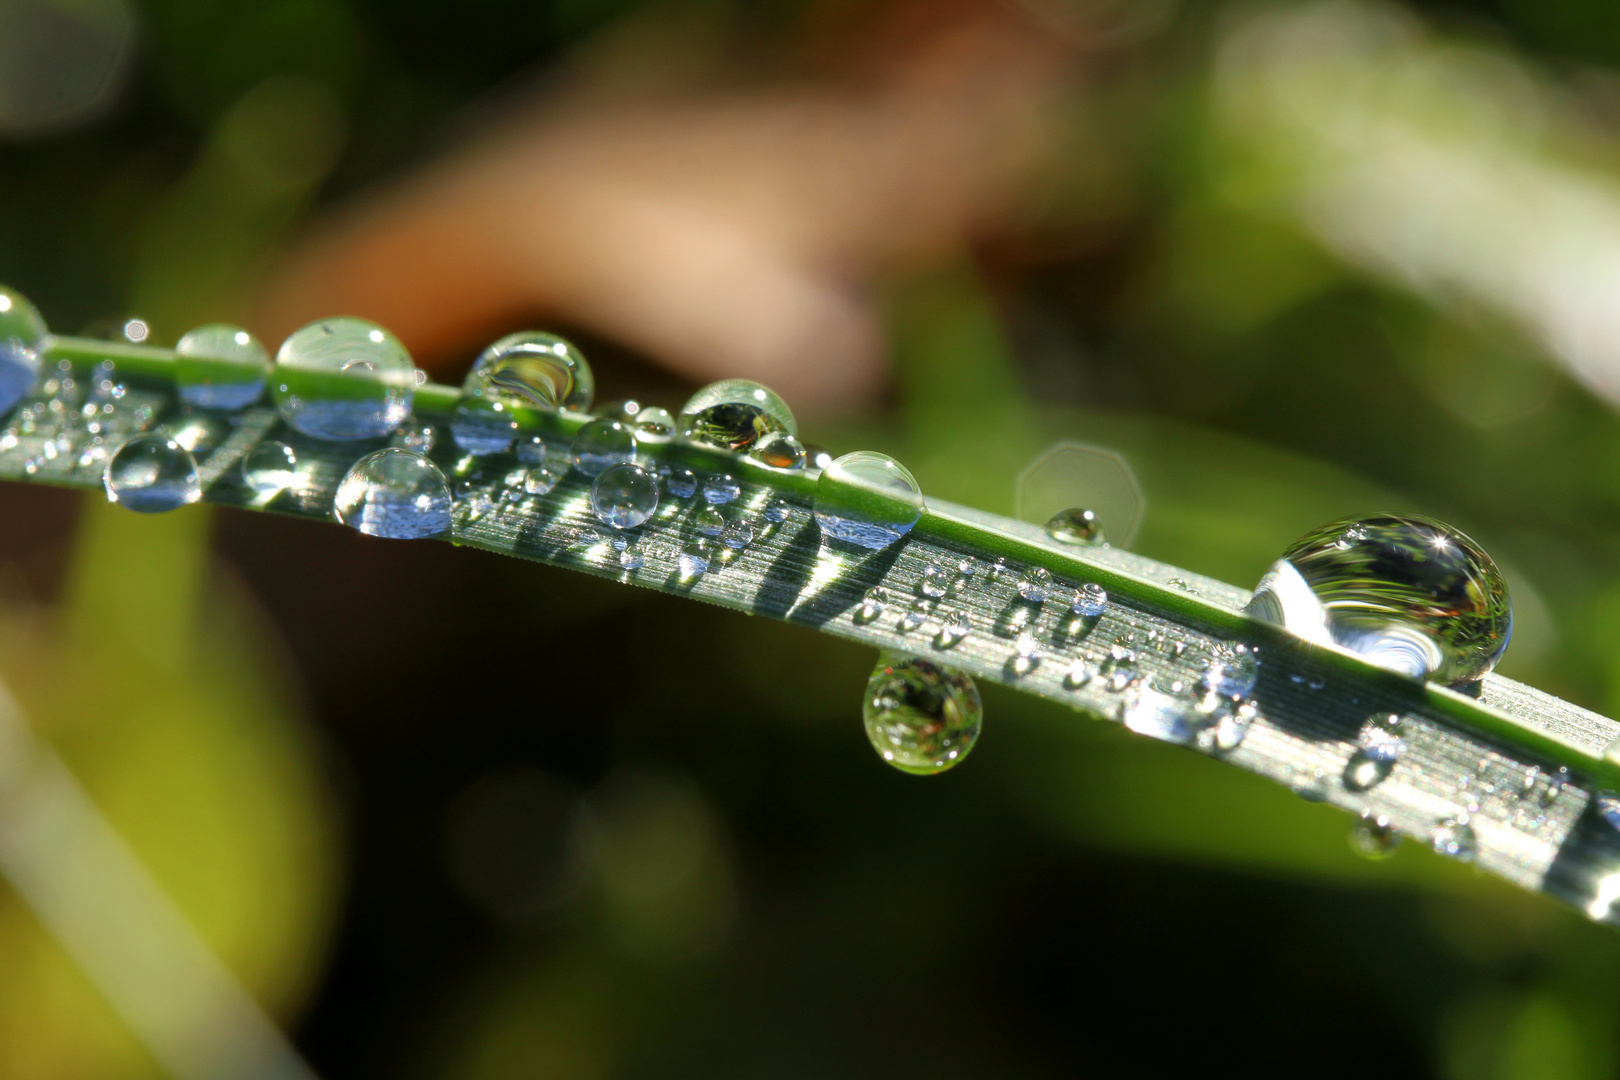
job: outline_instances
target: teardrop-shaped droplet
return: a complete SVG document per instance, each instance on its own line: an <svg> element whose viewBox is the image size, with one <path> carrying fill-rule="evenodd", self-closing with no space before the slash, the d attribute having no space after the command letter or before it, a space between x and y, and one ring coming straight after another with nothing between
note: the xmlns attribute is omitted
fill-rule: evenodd
<svg viewBox="0 0 1620 1080"><path fill-rule="evenodd" d="M616 529L628 529L638 527L651 517L658 505L659 495L657 479L653 474L633 464L619 464L603 470L593 482L590 495L592 511L599 521Z"/></svg>
<svg viewBox="0 0 1620 1080"><path fill-rule="evenodd" d="M885 454L869 451L859 451L837 458L824 469L817 480L813 498L814 513L824 535L871 550L884 549L905 537L922 517L924 502L918 483L905 467Z"/></svg>
<svg viewBox="0 0 1620 1080"><path fill-rule="evenodd" d="M410 413L416 385L416 371L408 353L395 337L375 324L356 318L335 318L311 324L289 336L278 352L271 380L273 398L284 419L297 430L313 437L330 440L350 440L383 437L394 431Z"/></svg>
<svg viewBox="0 0 1620 1080"><path fill-rule="evenodd" d="M274 440L264 440L257 445L242 459L241 470L244 482L250 489L262 495L287 490L300 490L308 478L300 468L295 451L285 443Z"/></svg>
<svg viewBox="0 0 1620 1080"><path fill-rule="evenodd" d="M176 345L175 381L182 402L200 408L236 410L251 406L261 395L271 368L269 352L252 334L240 327L227 324L208 324L188 331Z"/></svg>
<svg viewBox="0 0 1620 1080"><path fill-rule="evenodd" d="M499 404L502 412L523 409L589 411L594 395L594 376L583 354L567 340L549 333L530 331L511 334L495 342L481 354L462 383L463 404L488 410Z"/></svg>
<svg viewBox="0 0 1620 1080"><path fill-rule="evenodd" d="M413 539L440 536L450 531L452 500L448 482L438 467L423 455L400 448L390 447L368 454L356 461L339 483L334 500L334 515L338 521L368 535L394 539Z"/></svg>
<svg viewBox="0 0 1620 1080"><path fill-rule="evenodd" d="M767 433L757 441L751 451L752 456L762 463L773 468L790 469L802 469L806 461L806 451L804 445L795 436L784 431Z"/></svg>
<svg viewBox="0 0 1620 1080"><path fill-rule="evenodd" d="M633 463L636 458L636 440L629 427L619 421L603 418L591 422L578 429L571 446L571 458L575 468L585 475L594 477L614 465Z"/></svg>
<svg viewBox="0 0 1620 1080"><path fill-rule="evenodd" d="M23 295L0 285L0 413L10 412L32 388L37 380L40 369L39 351L48 333L46 323L34 306Z"/></svg>
<svg viewBox="0 0 1620 1080"><path fill-rule="evenodd" d="M165 434L151 432L130 438L109 459L104 471L104 486L110 501L140 513L157 513L169 511L198 501L202 494L195 459L183 446Z"/></svg>
<svg viewBox="0 0 1620 1080"><path fill-rule="evenodd" d="M740 379L727 379L708 385L692 396L682 409L678 423L682 435L696 441L730 450L744 450L767 435L777 431L797 436L796 421L786 403L774 392L759 383Z"/></svg>
<svg viewBox="0 0 1620 1080"><path fill-rule="evenodd" d="M982 703L971 677L952 668L893 652L883 652L868 683L863 708L866 731L874 748L886 761L905 772L924 775L941 772L959 763L974 747L982 722Z"/></svg>
<svg viewBox="0 0 1620 1080"><path fill-rule="evenodd" d="M1293 545L1262 579L1248 607L1249 613L1281 625L1306 640L1344 647L1383 667L1450 685L1476 681L1493 668L1507 647L1513 623L1506 582L1491 558L1467 536L1444 523L1413 515L1384 514L1366 518L1340 520L1314 531Z"/></svg>
<svg viewBox="0 0 1620 1080"><path fill-rule="evenodd" d="M1094 546L1103 544L1106 538L1100 522L1093 511L1083 508L1069 508L1056 513L1044 526L1047 534L1061 543Z"/></svg>

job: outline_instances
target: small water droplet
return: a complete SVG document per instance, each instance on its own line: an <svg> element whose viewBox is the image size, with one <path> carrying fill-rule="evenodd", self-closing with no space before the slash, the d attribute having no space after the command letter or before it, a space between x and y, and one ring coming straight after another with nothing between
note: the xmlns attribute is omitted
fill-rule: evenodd
<svg viewBox="0 0 1620 1080"><path fill-rule="evenodd" d="M760 438L754 445L751 451L752 456L765 465L775 468L794 470L803 468L806 461L806 452L802 443L793 435L786 432L771 432Z"/></svg>
<svg viewBox="0 0 1620 1080"><path fill-rule="evenodd" d="M651 517L657 508L659 497L657 479L651 474L633 463L610 466L599 473L592 485L590 496L592 511L599 521L616 529L626 529L638 527Z"/></svg>
<svg viewBox="0 0 1620 1080"><path fill-rule="evenodd" d="M900 770L916 774L935 774L958 764L969 754L978 738L982 721L982 704L976 687L970 677L954 669L897 653L883 652L865 691L863 716L869 740L883 759Z"/></svg>
<svg viewBox="0 0 1620 1080"><path fill-rule="evenodd" d="M696 532L706 537L719 537L725 528L726 523L723 515L719 510L712 507L704 507L695 514L692 519L693 527Z"/></svg>
<svg viewBox="0 0 1620 1080"><path fill-rule="evenodd" d="M679 574L682 579L693 579L708 571L712 561L712 547L710 541L700 537L694 537L689 540L678 557L677 562Z"/></svg>
<svg viewBox="0 0 1620 1080"><path fill-rule="evenodd" d="M1064 684L1071 689L1077 689L1086 685L1095 677L1096 673L1093 667L1084 659L1075 659L1065 673Z"/></svg>
<svg viewBox="0 0 1620 1080"><path fill-rule="evenodd" d="M752 523L746 518L738 517L726 525L721 535L721 539L725 546L736 551L744 550L752 543L755 537L755 529Z"/></svg>
<svg viewBox="0 0 1620 1080"><path fill-rule="evenodd" d="M698 481L695 473L691 469L677 467L672 469L665 479L665 485L670 494L681 499L689 499L695 495L698 487Z"/></svg>
<svg viewBox="0 0 1620 1080"><path fill-rule="evenodd" d="M1099 616L1105 611L1108 603L1108 594L1103 587L1095 583L1086 583L1078 589L1072 604L1074 614L1089 618Z"/></svg>
<svg viewBox="0 0 1620 1080"><path fill-rule="evenodd" d="M1352 828L1350 834L1350 846L1355 853L1371 860L1381 860L1389 857L1400 844L1400 835L1393 827L1388 818L1382 815L1374 815L1368 812Z"/></svg>
<svg viewBox="0 0 1620 1080"><path fill-rule="evenodd" d="M241 461L241 470L244 482L249 488L261 495L284 490L301 490L306 480L305 474L299 469L296 453L288 444L273 440L265 440L256 445Z"/></svg>
<svg viewBox="0 0 1620 1080"><path fill-rule="evenodd" d="M682 435L695 441L735 451L753 446L765 436L777 431L797 436L797 426L790 409L779 396L759 383L740 379L727 379L708 385L697 392L682 408L678 423Z"/></svg>
<svg viewBox="0 0 1620 1080"><path fill-rule="evenodd" d="M1062 543L1079 545L1096 546L1105 543L1105 534L1097 517L1091 510L1083 508L1071 508L1059 512L1048 521L1045 528L1048 535Z"/></svg>
<svg viewBox="0 0 1620 1080"><path fill-rule="evenodd" d="M565 339L544 332L528 331L505 336L488 347L471 367L462 387L462 409L468 412L500 415L510 418L515 410L527 409L549 411L565 409L581 412L589 411L594 395L594 376L583 354Z"/></svg>
<svg viewBox="0 0 1620 1080"><path fill-rule="evenodd" d="M586 424L577 431L571 446L571 459L574 467L586 476L595 477L607 469L616 465L634 463L637 452L635 438L629 428L621 422L610 419L599 419Z"/></svg>
<svg viewBox="0 0 1620 1080"><path fill-rule="evenodd" d="M0 414L10 412L36 384L41 370L40 347L49 332L46 324L35 307L20 294L0 285Z"/></svg>
<svg viewBox="0 0 1620 1080"><path fill-rule="evenodd" d="M959 609L940 612L941 625L936 637L936 645L941 648L951 648L966 638L972 631L972 619L969 612Z"/></svg>
<svg viewBox="0 0 1620 1080"><path fill-rule="evenodd" d="M924 569L917 584L917 591L924 596L937 599L944 596L950 580L948 573L941 567L935 564L928 564Z"/></svg>
<svg viewBox="0 0 1620 1080"><path fill-rule="evenodd" d="M618 554L618 562L622 569L629 571L639 570L643 567L645 560L639 549L633 546L628 546Z"/></svg>
<svg viewBox="0 0 1620 1080"><path fill-rule="evenodd" d="M368 535L394 539L416 539L443 535L450 530L452 502L448 482L437 466L421 454L400 448L389 447L366 455L354 463L338 485L334 500L334 515L338 521Z"/></svg>
<svg viewBox="0 0 1620 1080"><path fill-rule="evenodd" d="M314 323L295 332L280 347L272 373L271 388L277 407L288 424L303 434L327 440L353 440L387 436L409 416L415 392L414 366L407 351L393 336L370 322L352 318L337 318Z"/></svg>
<svg viewBox="0 0 1620 1080"><path fill-rule="evenodd" d="M262 394L271 365L269 355L264 346L245 329L227 324L209 324L190 331L176 344L175 382L178 395L185 404L200 408L236 410L252 405Z"/></svg>
<svg viewBox="0 0 1620 1080"><path fill-rule="evenodd" d="M867 450L841 456L827 466L817 480L814 497L814 512L822 532L833 539L873 550L881 550L904 538L922 517L924 499L914 477L898 462L885 455Z"/></svg>
<svg viewBox="0 0 1620 1080"><path fill-rule="evenodd" d="M912 632L921 626L929 613L924 601L918 601L907 611L902 614L896 625L902 633Z"/></svg>
<svg viewBox="0 0 1620 1080"><path fill-rule="evenodd" d="M763 515L767 521L773 524L780 524L788 520L792 513L792 506L785 499L776 498L763 510Z"/></svg>
<svg viewBox="0 0 1620 1080"><path fill-rule="evenodd" d="M975 575L978 570L978 564L973 558L962 558L957 565L957 574L964 579L970 579Z"/></svg>
<svg viewBox="0 0 1620 1080"><path fill-rule="evenodd" d="M1033 634L1023 632L1018 634L1014 640L1015 654L1008 665L1014 675L1024 676L1038 667L1042 659L1038 640Z"/></svg>
<svg viewBox="0 0 1620 1080"><path fill-rule="evenodd" d="M1052 582L1052 577L1049 571L1043 567L1035 566L1026 570L1017 586L1020 597L1028 602L1038 604L1046 601Z"/></svg>
<svg viewBox="0 0 1620 1080"><path fill-rule="evenodd" d="M725 505L740 497L741 491L739 483L731 476L724 474L716 474L709 477L704 481L702 491L704 499L712 505Z"/></svg>
<svg viewBox="0 0 1620 1080"><path fill-rule="evenodd" d="M390 445L426 455L431 453L437 444L437 431L434 425L412 422L401 427L390 439Z"/></svg>
<svg viewBox="0 0 1620 1080"><path fill-rule="evenodd" d="M1311 676L1307 682L1307 688L1312 691L1319 691L1325 687L1325 679L1320 676Z"/></svg>
<svg viewBox="0 0 1620 1080"><path fill-rule="evenodd" d="M1473 861L1478 852L1478 839L1466 813L1439 820L1430 835L1431 845L1437 853L1466 862Z"/></svg>
<svg viewBox="0 0 1620 1080"><path fill-rule="evenodd" d="M523 490L530 495L543 496L550 493L561 480L561 472L546 464L539 464L525 471L523 482Z"/></svg>
<svg viewBox="0 0 1620 1080"><path fill-rule="evenodd" d="M1142 687L1124 707L1122 718L1124 725L1131 730L1159 740L1185 745L1194 741L1201 726L1182 685L1178 682L1164 689L1151 686Z"/></svg>
<svg viewBox="0 0 1620 1080"><path fill-rule="evenodd" d="M1455 685L1477 680L1493 668L1507 646L1511 630L1511 607L1505 581L1490 557L1466 535L1438 521L1413 515L1384 514L1358 520L1346 519L1328 524L1297 541L1262 579L1248 608L1251 614L1283 626L1296 635L1321 644L1335 644L1361 654L1371 662L1413 676Z"/></svg>
<svg viewBox="0 0 1620 1080"><path fill-rule="evenodd" d="M1232 699L1244 698L1252 693L1257 682L1259 665L1257 656L1245 643L1218 646L1211 656L1208 668L1203 673L1201 683L1206 691Z"/></svg>
<svg viewBox="0 0 1620 1080"><path fill-rule="evenodd" d="M875 586L868 589L864 595L861 603L854 612L854 617L857 622L870 622L881 616L890 602L890 594L884 586Z"/></svg>
<svg viewBox="0 0 1620 1080"><path fill-rule="evenodd" d="M181 444L161 433L146 433L130 438L108 459L103 479L109 501L141 513L157 513L173 510L199 500L202 494L194 458Z"/></svg>
<svg viewBox="0 0 1620 1080"><path fill-rule="evenodd" d="M1211 743L1213 749L1223 752L1234 750L1245 741L1258 714L1256 707L1251 703L1245 703L1234 710L1226 711L1220 716L1212 730Z"/></svg>

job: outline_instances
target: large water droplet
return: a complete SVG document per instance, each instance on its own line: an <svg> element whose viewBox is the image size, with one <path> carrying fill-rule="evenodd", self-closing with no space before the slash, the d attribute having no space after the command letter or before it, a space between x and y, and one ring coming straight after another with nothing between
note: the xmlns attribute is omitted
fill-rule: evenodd
<svg viewBox="0 0 1620 1080"><path fill-rule="evenodd" d="M400 448L390 447L368 454L356 461L339 483L334 500L334 515L338 521L369 535L394 539L428 538L443 535L450 530L452 501L448 481L436 465L421 454Z"/></svg>
<svg viewBox="0 0 1620 1080"><path fill-rule="evenodd" d="M636 441L629 427L618 421L605 418L590 422L579 429L572 442L571 457L574 466L583 474L594 477L613 465L633 463L636 457Z"/></svg>
<svg viewBox="0 0 1620 1080"><path fill-rule="evenodd" d="M1506 584L1491 558L1466 535L1438 521L1413 515L1382 514L1367 518L1339 520L1314 531L1293 545L1262 579L1247 610L1308 640L1342 646L1392 670L1453 685L1477 680L1492 669L1508 645L1513 620Z"/></svg>
<svg viewBox="0 0 1620 1080"><path fill-rule="evenodd" d="M543 332L529 331L508 335L489 346L476 361L462 384L463 406L476 410L510 412L521 409L589 411L594 395L594 376L584 356L576 347L561 337Z"/></svg>
<svg viewBox="0 0 1620 1080"><path fill-rule="evenodd" d="M678 423L682 435L697 441L731 450L746 449L774 431L797 436L797 425L790 409L779 396L759 383L740 379L728 379L711 384L698 391L683 407Z"/></svg>
<svg viewBox="0 0 1620 1080"><path fill-rule="evenodd" d="M659 496L657 479L653 474L633 464L620 464L605 469L596 478L592 485L590 496L592 510L598 520L617 529L630 529L641 525L652 516L658 506Z"/></svg>
<svg viewBox="0 0 1620 1080"><path fill-rule="evenodd" d="M1070 508L1058 512L1045 524L1045 532L1054 539L1067 544L1096 546L1105 543L1105 534L1095 512L1084 508Z"/></svg>
<svg viewBox="0 0 1620 1080"><path fill-rule="evenodd" d="M922 516L924 500L915 478L900 463L882 453L859 451L835 459L823 470L816 483L813 502L815 516L823 532L834 539L874 550L886 548L907 535Z"/></svg>
<svg viewBox="0 0 1620 1080"><path fill-rule="evenodd" d="M230 324L209 324L188 331L177 344L175 373L177 392L184 403L201 408L236 410L251 406L261 395L271 367L267 349L245 329Z"/></svg>
<svg viewBox="0 0 1620 1080"><path fill-rule="evenodd" d="M147 433L130 438L110 458L104 471L104 484L109 500L140 513L166 512L198 501L202 494L195 461L191 453L174 440L161 433Z"/></svg>
<svg viewBox="0 0 1620 1080"><path fill-rule="evenodd" d="M407 351L391 334L372 323L353 318L335 318L311 324L289 336L278 352L271 382L273 397L284 419L299 432L321 439L342 440L374 438L388 435L409 416L416 386L415 368Z"/></svg>
<svg viewBox="0 0 1620 1080"><path fill-rule="evenodd" d="M40 369L39 350L48 332L45 322L35 307L21 294L0 285L0 413L10 412L33 386L38 377Z"/></svg>
<svg viewBox="0 0 1620 1080"><path fill-rule="evenodd" d="M275 440L265 440L256 445L242 460L241 469L244 482L250 489L262 495L287 490L301 490L306 478L299 468L296 454L292 447Z"/></svg>
<svg viewBox="0 0 1620 1080"><path fill-rule="evenodd" d="M916 774L931 774L949 769L968 755L980 732L983 708L973 679L951 668L901 654L884 651L868 683L863 709L866 731L873 746L884 759L901 770Z"/></svg>

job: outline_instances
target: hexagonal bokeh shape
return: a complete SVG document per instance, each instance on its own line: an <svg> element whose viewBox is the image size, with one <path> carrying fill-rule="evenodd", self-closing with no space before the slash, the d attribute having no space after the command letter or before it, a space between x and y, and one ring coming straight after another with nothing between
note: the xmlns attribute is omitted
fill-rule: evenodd
<svg viewBox="0 0 1620 1080"><path fill-rule="evenodd" d="M1117 451L1066 440L1053 446L1032 461L1018 477L1015 506L1019 519L1042 526L1061 510L1077 507L1089 508L1097 515L1109 544L1126 549L1134 542L1146 510L1146 499L1129 462Z"/></svg>

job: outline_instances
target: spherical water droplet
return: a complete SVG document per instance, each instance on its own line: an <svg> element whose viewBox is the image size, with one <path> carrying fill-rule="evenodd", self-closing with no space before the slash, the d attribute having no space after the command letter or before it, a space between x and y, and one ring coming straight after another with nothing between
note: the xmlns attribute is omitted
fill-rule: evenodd
<svg viewBox="0 0 1620 1080"><path fill-rule="evenodd" d="M561 473L547 464L538 464L525 471L523 482L523 489L528 495L541 496L551 493L561 479Z"/></svg>
<svg viewBox="0 0 1620 1080"><path fill-rule="evenodd" d="M921 595L932 598L938 598L943 597L950 582L950 576L943 568L935 564L928 564L924 569L918 581L917 590Z"/></svg>
<svg viewBox="0 0 1620 1080"><path fill-rule="evenodd" d="M1440 820L1430 834L1431 845L1436 852L1463 861L1472 861L1478 853L1478 837L1468 821L1468 815L1463 814Z"/></svg>
<svg viewBox="0 0 1620 1080"><path fill-rule="evenodd" d="M633 463L636 458L636 442L630 429L621 422L610 419L599 419L585 425L579 429L574 438L571 449L571 458L575 468L585 475L594 477L614 465Z"/></svg>
<svg viewBox="0 0 1620 1080"><path fill-rule="evenodd" d="M1084 617L1099 617L1106 609L1109 596L1103 587L1095 583L1086 583L1078 589L1071 608L1074 614Z"/></svg>
<svg viewBox="0 0 1620 1080"><path fill-rule="evenodd" d="M1124 708L1122 718L1126 728L1156 739L1181 744L1191 743L1196 737L1201 725L1186 694L1149 687L1141 688Z"/></svg>
<svg viewBox="0 0 1620 1080"><path fill-rule="evenodd" d="M272 374L272 395L284 419L299 432L321 439L348 440L387 436L409 415L415 392L414 365L404 347L389 333L374 324L356 318L337 318L314 323L295 332L280 347Z"/></svg>
<svg viewBox="0 0 1620 1080"><path fill-rule="evenodd" d="M659 497L657 480L651 473L633 464L621 464L604 469L593 482L590 496L592 509L598 520L617 529L634 528L644 523L656 510Z"/></svg>
<svg viewBox="0 0 1620 1080"><path fill-rule="evenodd" d="M47 325L35 307L21 294L0 285L0 413L10 412L35 384L40 372L40 348L48 333Z"/></svg>
<svg viewBox="0 0 1620 1080"><path fill-rule="evenodd" d="M208 324L189 331L177 342L175 374L177 391L182 401L195 407L234 410L252 405L261 396L270 368L270 357L264 346L245 329L227 324Z"/></svg>
<svg viewBox="0 0 1620 1080"><path fill-rule="evenodd" d="M147 433L130 438L108 459L103 478L108 500L140 513L159 513L197 502L202 494L195 461L191 453L176 441L160 433Z"/></svg>
<svg viewBox="0 0 1620 1080"><path fill-rule="evenodd" d="M957 565L957 574L964 579L971 579L978 570L978 564L971 558L962 558Z"/></svg>
<svg viewBox="0 0 1620 1080"><path fill-rule="evenodd" d="M733 477L723 474L716 474L705 479L702 490L705 500L712 505L724 505L737 499L741 493L740 485Z"/></svg>
<svg viewBox="0 0 1620 1080"><path fill-rule="evenodd" d="M656 439L674 436L676 423L675 418L664 408L657 406L644 406L637 412L632 425L639 436L644 436Z"/></svg>
<svg viewBox="0 0 1620 1080"><path fill-rule="evenodd" d="M748 448L770 433L781 432L797 436L797 425L786 403L772 391L758 383L739 379L728 379L711 384L698 391L682 408L679 423L681 434L696 441L735 451Z"/></svg>
<svg viewBox="0 0 1620 1080"><path fill-rule="evenodd" d="M733 550L741 551L745 549L754 541L755 531L753 524L745 518L737 518L726 526L721 535L721 539L725 546Z"/></svg>
<svg viewBox="0 0 1620 1080"><path fill-rule="evenodd" d="M902 614L896 625L898 630L903 633L910 633L921 626L930 612L921 600L913 605L911 609Z"/></svg>
<svg viewBox="0 0 1620 1080"><path fill-rule="evenodd" d="M936 644L941 648L950 648L966 638L972 632L972 620L969 612L959 609L941 613L942 619L940 628L936 636Z"/></svg>
<svg viewBox="0 0 1620 1080"><path fill-rule="evenodd" d="M504 453L511 450L518 433L518 424L508 414L474 410L459 406L450 423L450 430L457 446L466 453L482 456Z"/></svg>
<svg viewBox="0 0 1620 1080"><path fill-rule="evenodd" d="M367 454L354 463L338 485L334 500L334 515L338 521L368 535L394 539L410 539L440 536L450 531L452 501L448 481L436 465L421 454L401 448L390 447Z"/></svg>
<svg viewBox="0 0 1620 1080"><path fill-rule="evenodd" d="M437 430L433 425L413 422L405 424L390 438L390 445L424 454L430 454L437 443Z"/></svg>
<svg viewBox="0 0 1620 1080"><path fill-rule="evenodd" d="M1386 816L1369 814L1361 818L1352 828L1350 835L1350 847L1359 855L1372 860L1381 860L1389 857L1399 845L1401 838Z"/></svg>
<svg viewBox="0 0 1620 1080"><path fill-rule="evenodd" d="M1045 529L1048 535L1062 543L1093 546L1105 543L1105 535L1097 516L1087 508L1071 508L1060 511L1047 522Z"/></svg>
<svg viewBox="0 0 1620 1080"><path fill-rule="evenodd" d="M1211 657L1209 666L1203 674L1201 682L1205 690L1220 696L1235 699L1246 697L1253 692L1258 679L1258 658L1246 644L1238 643L1218 648Z"/></svg>
<svg viewBox="0 0 1620 1080"><path fill-rule="evenodd" d="M763 511L763 515L767 521L773 524L780 524L788 520L792 515L792 505L783 499L779 498L773 500Z"/></svg>
<svg viewBox="0 0 1620 1080"><path fill-rule="evenodd" d="M680 577L688 579L694 578L708 571L712 560L712 550L709 545L710 542L700 537L694 539L686 545L677 560Z"/></svg>
<svg viewBox="0 0 1620 1080"><path fill-rule="evenodd" d="M248 487L261 495L286 490L301 490L306 480L306 475L299 469L296 455L292 447L276 440L265 440L256 445L242 460L241 469L244 482Z"/></svg>
<svg viewBox="0 0 1620 1080"><path fill-rule="evenodd" d="M1320 528L1295 543L1262 579L1247 610L1310 641L1340 645L1392 670L1453 685L1477 680L1493 668L1508 645L1513 620L1505 580L1489 556L1464 534L1440 522L1412 515L1385 514L1361 519L1345 519Z"/></svg>
<svg viewBox="0 0 1620 1080"><path fill-rule="evenodd" d="M881 616L890 602L890 595L887 589L882 586L875 586L868 589L864 595L861 603L855 612L855 619L859 622L869 622Z"/></svg>
<svg viewBox="0 0 1620 1080"><path fill-rule="evenodd" d="M722 513L713 507L704 507L693 516L692 521L694 530L705 537L719 537L725 528L725 519Z"/></svg>
<svg viewBox="0 0 1620 1080"><path fill-rule="evenodd" d="M945 666L891 652L882 653L866 689L863 711L866 730L871 743L885 761L906 772L923 775L941 772L959 763L972 751L982 724L982 706L976 686L968 676Z"/></svg>
<svg viewBox="0 0 1620 1080"><path fill-rule="evenodd" d="M677 467L673 469L665 479L666 487L670 494L678 498L685 499L693 498L697 490L698 481L695 473L691 469Z"/></svg>
<svg viewBox="0 0 1620 1080"><path fill-rule="evenodd" d="M496 411L509 415L517 409L589 411L594 395L594 378L589 364L577 348L557 335L530 331L513 334L496 341L478 357L462 386L462 404L471 410Z"/></svg>
<svg viewBox="0 0 1620 1080"><path fill-rule="evenodd" d="M882 453L859 451L835 459L822 472L816 483L813 506L821 531L832 539L879 551L895 543L908 534L922 516L924 501L916 480L900 463Z"/></svg>
<svg viewBox="0 0 1620 1080"><path fill-rule="evenodd" d="M1095 676L1096 672L1085 659L1075 659L1064 674L1064 685L1071 689L1077 689L1089 683Z"/></svg>
<svg viewBox="0 0 1620 1080"><path fill-rule="evenodd" d="M759 439L754 445L751 451L752 456L767 466L783 469L800 469L804 467L806 459L806 452L802 443L794 436L786 432L770 432Z"/></svg>
<svg viewBox="0 0 1620 1080"><path fill-rule="evenodd" d="M618 561L621 568L628 571L638 570L643 567L645 560L643 555L636 547L628 546L619 553Z"/></svg>
<svg viewBox="0 0 1620 1080"><path fill-rule="evenodd" d="M1019 595L1022 599L1031 603L1042 603L1047 599L1052 582L1051 572L1043 567L1030 567L1022 576L1017 586Z"/></svg>

